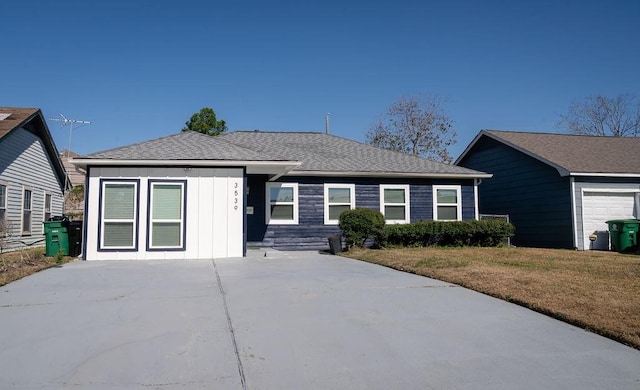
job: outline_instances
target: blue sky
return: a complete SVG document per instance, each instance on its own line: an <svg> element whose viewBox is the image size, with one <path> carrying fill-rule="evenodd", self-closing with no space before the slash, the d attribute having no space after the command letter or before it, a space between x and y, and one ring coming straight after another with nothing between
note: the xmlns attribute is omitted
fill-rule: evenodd
<svg viewBox="0 0 640 390"><path fill-rule="evenodd" d="M640 2L636 0L476 1L280 1L100 1L43 0L5 4L2 8L0 106L39 107L48 119L63 114L68 118L87 120L93 124L73 129L72 150L85 154L177 133L193 113L210 106L234 130L324 131L325 115L330 112L330 133L360 141L373 121L401 96L437 94L449 100L445 107L459 136L450 154L457 157L480 129L555 131L559 113L565 112L572 99L581 99L590 94L640 93ZM67 148L69 129L49 120L50 129L59 148Z"/></svg>

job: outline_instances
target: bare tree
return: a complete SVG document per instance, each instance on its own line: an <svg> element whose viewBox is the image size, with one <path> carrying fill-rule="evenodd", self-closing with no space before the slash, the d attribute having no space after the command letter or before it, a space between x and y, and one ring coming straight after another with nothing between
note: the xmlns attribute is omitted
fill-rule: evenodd
<svg viewBox="0 0 640 390"><path fill-rule="evenodd" d="M425 100L417 97L402 97L391 105L383 118L377 120L371 127L366 135L366 140L369 144L383 148L449 163L453 160L448 151L448 147L455 144L456 133L452 127L452 121L443 110L445 100L437 96L429 95Z"/></svg>
<svg viewBox="0 0 640 390"><path fill-rule="evenodd" d="M622 137L640 137L640 104L632 94L620 94L612 98L601 95L589 96L583 101L572 101L566 114L561 115L557 126L575 134Z"/></svg>

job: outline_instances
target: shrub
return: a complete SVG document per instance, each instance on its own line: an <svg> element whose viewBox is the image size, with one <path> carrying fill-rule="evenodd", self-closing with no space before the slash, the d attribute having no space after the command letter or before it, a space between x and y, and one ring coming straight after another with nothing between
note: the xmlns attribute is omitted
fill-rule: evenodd
<svg viewBox="0 0 640 390"><path fill-rule="evenodd" d="M367 239L374 238L374 245L380 245L385 224L384 216L378 211L366 208L356 208L342 212L339 217L339 226L344 235L348 246L356 245L362 247Z"/></svg>
<svg viewBox="0 0 640 390"><path fill-rule="evenodd" d="M392 225L385 226L380 242L382 246L426 247L435 245L440 246L497 246L503 244L506 239L513 236L515 229L513 225L507 222L495 220L474 221L453 221L449 222L439 221L422 221L410 224Z"/></svg>

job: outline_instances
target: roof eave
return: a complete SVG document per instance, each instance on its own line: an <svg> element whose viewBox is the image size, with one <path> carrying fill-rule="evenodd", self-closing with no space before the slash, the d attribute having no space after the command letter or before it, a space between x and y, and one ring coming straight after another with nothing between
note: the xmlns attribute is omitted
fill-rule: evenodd
<svg viewBox="0 0 640 390"><path fill-rule="evenodd" d="M493 177L493 174L480 172L476 173L445 173L413 172L374 172L352 171L309 171L297 170L293 169L286 174L289 176L312 176L335 177L380 177L413 178L427 178L450 179L487 179Z"/></svg>
<svg viewBox="0 0 640 390"><path fill-rule="evenodd" d="M261 161L239 160L147 160L119 159L105 159L83 158L73 158L69 161L76 166L85 169L89 166L149 166L198 167L218 167L241 166L258 170L260 167L269 168L279 168L289 170L299 166L302 163L295 161Z"/></svg>
<svg viewBox="0 0 640 390"><path fill-rule="evenodd" d="M61 186L63 193L72 188L71 185L67 178L67 173L63 163L60 157L56 146L43 115L41 109L36 109L33 113L29 115L23 120L13 127L7 134L8 134L20 128L24 128L32 121L38 119L40 122L37 127L41 133L36 135L41 139L48 154L54 170Z"/></svg>
<svg viewBox="0 0 640 390"><path fill-rule="evenodd" d="M454 163L456 165L466 156L480 139L482 136L486 136L492 139L510 147L547 165L554 168L559 172L560 176L568 176L572 173L568 169L549 160L522 147L496 135L492 134L485 130L482 130L474 139L470 144L460 156Z"/></svg>
<svg viewBox="0 0 640 390"><path fill-rule="evenodd" d="M640 173L608 173L586 172L568 172L568 174L563 176L582 177L603 177L624 178L640 178Z"/></svg>
<svg viewBox="0 0 640 390"><path fill-rule="evenodd" d="M474 138L469 144L458 158L454 161L453 165L458 165L460 161L462 161L479 140L480 139L482 135L486 134L486 130L481 130Z"/></svg>

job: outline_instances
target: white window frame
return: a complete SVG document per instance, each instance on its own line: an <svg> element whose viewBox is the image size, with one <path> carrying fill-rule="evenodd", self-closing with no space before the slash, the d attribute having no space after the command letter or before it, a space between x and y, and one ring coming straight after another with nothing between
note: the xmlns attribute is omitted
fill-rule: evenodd
<svg viewBox="0 0 640 390"><path fill-rule="evenodd" d="M100 216L99 251L137 251L138 247L138 241L137 237L139 218L139 191L140 185L139 180L102 179L100 185ZM134 188L134 201L133 210L134 210L132 219L112 219L106 220L104 216L105 197L104 196L106 185L124 185L132 185ZM106 246L104 238L105 226L107 222L119 222L132 223L132 246Z"/></svg>
<svg viewBox="0 0 640 390"><path fill-rule="evenodd" d="M47 221L51 216L52 212L51 213L52 207L52 196L50 193L44 192L43 207L43 221ZM48 208L47 206L47 198L49 201ZM49 214L48 218L47 214Z"/></svg>
<svg viewBox="0 0 640 390"><path fill-rule="evenodd" d="M185 250L186 222L185 224L186 212L186 181L183 180L179 181L163 180L149 179L149 186L148 219L147 250ZM156 185L176 185L181 186L181 196L180 203L181 219L154 219L153 216L153 187ZM152 242L154 223L171 223L180 222L180 241L178 246L154 246Z"/></svg>
<svg viewBox="0 0 640 390"><path fill-rule="evenodd" d="M433 195L432 193L433 201L433 219L436 221L442 220L438 217L438 206L453 206L453 203L445 203L439 204L437 198L437 190L456 190L457 194L457 202L455 205L457 208L457 221L462 221L462 202L461 185L433 185L432 187ZM443 220L444 221L454 221L452 220Z"/></svg>
<svg viewBox="0 0 640 390"><path fill-rule="evenodd" d="M337 219L329 219L329 210L330 206L349 205L352 211L356 206L355 193L355 184L344 184L324 183L324 225L337 225L340 221ZM350 189L350 203L341 203L329 204L329 190L333 188L346 188Z"/></svg>
<svg viewBox="0 0 640 390"><path fill-rule="evenodd" d="M0 187L4 187L3 188L2 194L0 194L0 223L6 220L6 215L7 201L8 197L7 194L8 188L7 184L3 182L0 182Z"/></svg>
<svg viewBox="0 0 640 390"><path fill-rule="evenodd" d="M380 211L385 217L385 222L392 224L403 224L410 223L410 185L381 184L379 189L380 197ZM404 190L405 195L405 199L404 203L385 203L385 198L384 193L386 189L400 189ZM386 206L404 206L405 210L404 217L403 219L387 219L385 214Z"/></svg>
<svg viewBox="0 0 640 390"><path fill-rule="evenodd" d="M21 220L21 234L27 236L32 234L33 224L33 190L27 187L23 187L22 195ZM29 218L28 224L29 228L27 231L25 228L25 217L28 212L28 220ZM28 208L26 208L25 199L27 192L29 192L29 203Z"/></svg>
<svg viewBox="0 0 640 390"><path fill-rule="evenodd" d="M299 222L299 216L298 212L299 206L298 187L298 183L285 183L270 182L266 183L265 198L265 223L268 225L297 225ZM293 202L271 202L271 195L270 193L272 188L293 188ZM271 219L271 206L274 205L286 206L290 205L293 209L293 218L290 220L285 220Z"/></svg>

